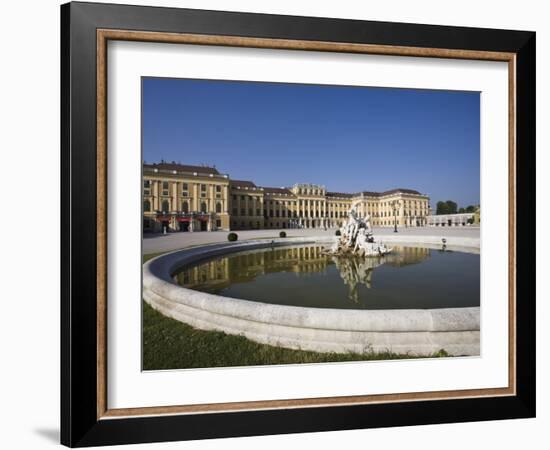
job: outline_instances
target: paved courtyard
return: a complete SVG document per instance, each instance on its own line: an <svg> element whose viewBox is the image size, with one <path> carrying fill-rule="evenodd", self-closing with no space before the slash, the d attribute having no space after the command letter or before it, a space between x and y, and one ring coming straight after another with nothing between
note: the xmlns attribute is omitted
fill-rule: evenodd
<svg viewBox="0 0 550 450"><path fill-rule="evenodd" d="M147 254L165 252L184 248L188 246L223 242L227 241L228 231L216 231L214 232L176 232L165 234L145 234L143 241L143 253ZM421 227L419 228L399 228L398 233L409 236L465 237L480 238L480 227ZM238 235L240 240L264 238L274 238L279 237L279 231L285 231L288 237L326 236L335 234L336 229L330 229L326 231L322 229L289 229L283 230L265 229L263 230L243 230L235 231ZM374 236L394 235L393 228L373 228Z"/></svg>

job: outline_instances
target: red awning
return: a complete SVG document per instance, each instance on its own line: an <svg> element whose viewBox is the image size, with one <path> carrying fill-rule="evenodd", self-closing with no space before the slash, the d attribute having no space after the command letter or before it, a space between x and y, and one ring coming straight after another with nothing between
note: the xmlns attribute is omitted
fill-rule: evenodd
<svg viewBox="0 0 550 450"><path fill-rule="evenodd" d="M189 217L178 217L177 220L179 222L190 222L191 220L191 218Z"/></svg>
<svg viewBox="0 0 550 450"><path fill-rule="evenodd" d="M169 216L158 216L157 215L156 220L162 222L170 221L171 217Z"/></svg>
<svg viewBox="0 0 550 450"><path fill-rule="evenodd" d="M205 222L206 222L210 219L209 218L208 216L198 216L198 218L197 216L198 220Z"/></svg>

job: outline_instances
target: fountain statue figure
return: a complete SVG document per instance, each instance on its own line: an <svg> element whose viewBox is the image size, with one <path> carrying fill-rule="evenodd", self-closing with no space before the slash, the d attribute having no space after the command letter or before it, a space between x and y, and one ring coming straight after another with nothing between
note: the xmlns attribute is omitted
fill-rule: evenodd
<svg viewBox="0 0 550 450"><path fill-rule="evenodd" d="M355 203L348 212L348 219L344 222L340 228L340 234L334 244L326 253L336 255L355 255L367 257L380 256L390 253L392 249L387 247L381 242L375 242L370 221L370 214L363 218L358 215Z"/></svg>

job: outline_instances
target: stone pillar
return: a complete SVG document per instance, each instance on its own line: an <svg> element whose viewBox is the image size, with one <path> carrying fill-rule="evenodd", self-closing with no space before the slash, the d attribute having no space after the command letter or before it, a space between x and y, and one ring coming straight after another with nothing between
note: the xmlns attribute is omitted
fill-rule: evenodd
<svg viewBox="0 0 550 450"><path fill-rule="evenodd" d="M193 199L191 206L191 211L198 211L200 206L199 192L198 189L198 183L193 183Z"/></svg>
<svg viewBox="0 0 550 450"><path fill-rule="evenodd" d="M181 206L182 205L178 205L178 184L179 183L176 182L172 183L172 209L175 211L179 211Z"/></svg>
<svg viewBox="0 0 550 450"><path fill-rule="evenodd" d="M155 211L160 210L159 200L160 198L159 191L158 180L154 180L150 183L152 184L153 202L152 208L154 212Z"/></svg>
<svg viewBox="0 0 550 450"><path fill-rule="evenodd" d="M209 197L207 201L208 207L208 211L210 212L215 211L215 187L213 184L209 184L207 188L208 196Z"/></svg>
<svg viewBox="0 0 550 450"><path fill-rule="evenodd" d="M230 213L229 198L230 198L229 187L227 184L225 187L224 185L223 191L222 212L228 213L229 214Z"/></svg>

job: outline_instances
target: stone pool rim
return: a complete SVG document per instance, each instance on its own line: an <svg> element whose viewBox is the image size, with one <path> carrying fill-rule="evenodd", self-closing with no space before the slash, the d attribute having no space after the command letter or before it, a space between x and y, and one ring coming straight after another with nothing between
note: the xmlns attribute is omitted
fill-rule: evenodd
<svg viewBox="0 0 550 450"><path fill-rule="evenodd" d="M223 331L229 334L243 335L256 342L304 350L347 352L381 351L386 350L419 354L429 354L443 348L450 354L479 354L480 307L470 307L429 309L371 310L340 309L279 305L215 295L185 288L177 284L172 277L175 272L212 258L243 251L274 247L285 247L312 244L330 244L336 238L332 236L316 237L296 237L250 240L197 246L171 252L155 257L143 265L143 297L146 302L161 313L199 329ZM381 241L391 244L437 248L441 248L442 238L438 236L384 236ZM446 237L447 248L468 253L479 253L479 238Z"/></svg>

